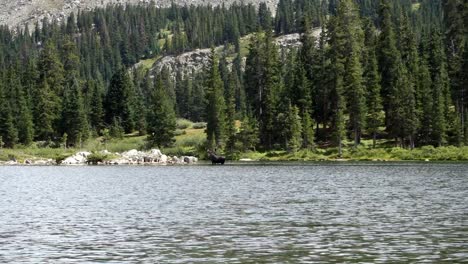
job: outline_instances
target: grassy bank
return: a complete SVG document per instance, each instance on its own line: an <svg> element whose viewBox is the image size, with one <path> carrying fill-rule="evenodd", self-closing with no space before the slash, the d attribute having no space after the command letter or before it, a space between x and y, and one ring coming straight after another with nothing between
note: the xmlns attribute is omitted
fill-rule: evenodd
<svg viewBox="0 0 468 264"><path fill-rule="evenodd" d="M468 161L468 147L445 147L435 148L431 146L427 147L417 148L412 150L397 148L381 148L371 149L367 148L349 149L345 149L341 158L338 153L336 148L309 150L303 150L293 153L289 153L285 151L259 152L255 152L241 153L238 157L241 159L248 159L264 161L335 161L339 160L360 161Z"/></svg>
<svg viewBox="0 0 468 264"><path fill-rule="evenodd" d="M320 146L313 150L301 150L297 152L291 153L284 151L254 152L237 153L228 158L232 160L247 159L262 161L334 161L338 160L363 161L468 161L468 147L452 147L454 146L435 148L430 145L412 150L392 147L389 142L383 141L378 141L378 147L374 149L371 146L372 142L364 140L359 148L356 149L352 147L352 142L347 142L346 146L341 157L339 156L336 148L324 146ZM55 159L66 156L70 156L80 151L95 151L106 150L119 153L133 149L141 150L146 148L145 136L140 136L136 134L129 134L120 139L112 139L106 142L101 138L94 138L89 140L80 148L41 148L34 145L29 147L18 147L14 149L0 149L0 161L7 161L14 158L21 162L27 159ZM170 148L164 148L160 151L171 156L193 155L201 158L205 158L205 149L204 144L206 137L204 132L205 124L201 123L193 123L187 120L179 120L176 140L174 146Z"/></svg>

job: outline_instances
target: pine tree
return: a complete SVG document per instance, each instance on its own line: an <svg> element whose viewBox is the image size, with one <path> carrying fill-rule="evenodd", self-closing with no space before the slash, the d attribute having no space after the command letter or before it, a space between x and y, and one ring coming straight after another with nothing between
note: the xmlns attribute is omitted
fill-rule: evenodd
<svg viewBox="0 0 468 264"><path fill-rule="evenodd" d="M275 18L276 20L276 26L275 30L277 34L289 34L294 31L294 13L293 2L290 0L280 0L277 7L277 10Z"/></svg>
<svg viewBox="0 0 468 264"><path fill-rule="evenodd" d="M467 108L464 98L468 92L467 90L466 83L462 76L466 73L463 68L463 57L466 52L468 40L467 28L468 28L467 18L468 12L468 2L461 0L443 0L444 9L445 35L445 43L447 54L447 69L450 80L451 89L454 96L455 104L459 114L460 122L464 124L466 118L463 114Z"/></svg>
<svg viewBox="0 0 468 264"><path fill-rule="evenodd" d="M249 55L247 59L246 72L246 92L249 102L250 107L254 110L255 115L259 123L260 135L260 145L266 149L272 149L277 131L274 126L280 83L280 71L277 47L273 42L271 33L266 32L264 37L257 35L251 43Z"/></svg>
<svg viewBox="0 0 468 264"><path fill-rule="evenodd" d="M109 136L113 138L122 139L124 136L125 131L124 130L121 124L120 118L116 117L113 117L113 120L110 126L110 128L108 132ZM106 137L107 129L104 129L103 134L104 137Z"/></svg>
<svg viewBox="0 0 468 264"><path fill-rule="evenodd" d="M35 97L34 118L34 122L36 134L36 138L39 140L51 140L54 135L54 130L53 125L56 118L54 112L54 110L57 108L53 105L55 96L49 86L45 78L37 89Z"/></svg>
<svg viewBox="0 0 468 264"><path fill-rule="evenodd" d="M380 7L380 19L381 33L379 36L379 67L382 74L382 93L384 100L384 108L386 115L386 126L390 136L400 140L400 145L405 147L407 139L409 142L409 146L414 148L414 140L417 129L418 123L416 108L416 102L414 84L412 77L413 72L417 72L414 61L418 57L413 46L403 48L401 54L397 47L397 42L392 21L390 8L387 0L382 0ZM405 23L403 20L402 36L400 40L400 45L411 45L411 32L406 32Z"/></svg>
<svg viewBox="0 0 468 264"><path fill-rule="evenodd" d="M432 128L432 111L433 107L432 94L432 82L427 59L425 54L421 57L418 78L419 79L418 86L418 98L417 102L420 122L419 137L419 142L423 145L431 144Z"/></svg>
<svg viewBox="0 0 468 264"><path fill-rule="evenodd" d="M399 93L399 97L398 99L401 103L401 108L404 112L399 117L401 124L401 129L400 136L402 139L402 145L406 146L405 140L407 140L411 149L415 147L415 142L414 142L419 124L418 116L416 110L416 103L412 80L412 75L409 73L407 68L402 64L400 71L399 78L397 82Z"/></svg>
<svg viewBox="0 0 468 264"><path fill-rule="evenodd" d="M229 80L226 91L226 139L227 137L226 145L226 149L229 153L233 153L236 146L237 136L236 120L235 116L236 114L235 107L236 109L235 98L236 81L237 75L234 71L229 74Z"/></svg>
<svg viewBox="0 0 468 264"><path fill-rule="evenodd" d="M18 140L18 132L15 126L13 121L12 112L8 99L5 94L3 87L0 87L0 135L2 143L5 147L9 148L13 148L16 144Z"/></svg>
<svg viewBox="0 0 468 264"><path fill-rule="evenodd" d="M42 83L45 79L52 90L55 94L59 96L63 95L64 81L64 70L63 65L60 60L57 49L51 41L48 41L45 46L40 55L38 63L38 69L40 74L39 78ZM59 103L60 103L59 97L54 99ZM61 111L59 109L55 111Z"/></svg>
<svg viewBox="0 0 468 264"><path fill-rule="evenodd" d="M433 32L430 43L430 55L429 68L431 73L432 85L432 123L432 138L436 145L440 146L446 143L447 137L447 125L450 103L449 83L448 74L446 66L445 55L440 32L437 30Z"/></svg>
<svg viewBox="0 0 468 264"><path fill-rule="evenodd" d="M314 142L315 133L314 132L314 123L310 113L307 109L302 113L301 121L302 119L302 147L305 149L313 149L315 145Z"/></svg>
<svg viewBox="0 0 468 264"><path fill-rule="evenodd" d="M372 135L373 143L373 148L375 148L377 136L379 129L383 124L384 115L381 94L381 83L376 54L376 31L371 21L366 23L365 38L365 47L366 45L365 55L364 82L367 89L366 93L367 101L366 99L367 107L366 125L367 132Z"/></svg>
<svg viewBox="0 0 468 264"><path fill-rule="evenodd" d="M345 124L345 117L346 103L344 93L344 81L343 77L345 74L345 61L341 54L344 54L343 49L343 39L344 33L342 32L343 28L339 27L335 16L329 21L328 28L330 33L331 59L330 73L332 73L333 82L330 94L331 98L331 103L333 128L333 140L338 148L338 154L341 158L343 146L343 141L346 135Z"/></svg>
<svg viewBox="0 0 468 264"><path fill-rule="evenodd" d="M402 120L404 128L402 136L408 138L411 149L415 147L415 142L416 134L419 128L419 114L417 111L417 98L416 94L419 80L417 76L419 73L419 56L415 41L415 36L412 30L411 30L407 15L403 12L400 16L400 20L399 49L401 53L401 59L407 70L408 84L403 88L401 96L403 101L402 107L404 107L405 112L404 119Z"/></svg>
<svg viewBox="0 0 468 264"><path fill-rule="evenodd" d="M104 119L105 115L103 105L103 89L101 83L93 80L89 80L87 86L91 95L89 117L90 124L93 129L98 133L105 127L104 123Z"/></svg>
<svg viewBox="0 0 468 264"><path fill-rule="evenodd" d="M380 23L380 28L381 32L379 36L378 55L380 73L382 73L381 80L382 92L384 109L386 114L386 121L385 119L386 126L392 136L396 137L396 130L398 130L399 119L391 115L395 115L398 110L401 106L400 103L396 99L398 96L398 92L396 88L396 83L398 79L398 68L400 56L396 46L396 39L388 0L381 0L379 13Z"/></svg>
<svg viewBox="0 0 468 264"><path fill-rule="evenodd" d="M61 48L61 49L64 54L64 63L63 65L65 82L69 85L73 85L75 78L78 78L79 74L80 60L79 56L77 53L77 51L75 43L68 37L67 37L64 42L64 43Z"/></svg>
<svg viewBox="0 0 468 264"><path fill-rule="evenodd" d="M10 77L10 88L13 90L12 93L15 97L13 108L13 118L17 121L15 125L18 131L18 139L21 144L28 146L33 143L34 135L34 127L32 113L29 107L27 99L25 96L24 90L16 75L12 70Z"/></svg>
<svg viewBox="0 0 468 264"><path fill-rule="evenodd" d="M263 3L260 3L258 11L258 21L259 29L265 31L271 31L272 21L272 17L271 12L266 3L261 2Z"/></svg>
<svg viewBox="0 0 468 264"><path fill-rule="evenodd" d="M133 91L133 95L131 96L133 99L131 103L131 107L133 110L133 122L135 125L135 127L138 131L140 136L146 135L146 110L144 93L141 86L141 82L144 77L143 73L135 69L133 80L134 80Z"/></svg>
<svg viewBox="0 0 468 264"><path fill-rule="evenodd" d="M59 58L56 48L52 42L48 41L41 53L38 62L39 77L38 86L43 86L46 82L49 88L47 92L47 102L34 102L36 106L40 103L44 103L49 104L47 115L50 115L52 126L52 131L58 131L60 126L61 109L63 92L65 79L63 66ZM51 133L47 136L53 137L53 133ZM37 99L39 97L33 97ZM36 121L37 117L34 118Z"/></svg>
<svg viewBox="0 0 468 264"><path fill-rule="evenodd" d="M462 107L461 112L461 126L463 131L464 143L466 145L468 145L468 119L467 121L468 113L468 107L465 106L468 101L468 91L465 89L461 91L460 99L461 105L466 107ZM460 79L464 84L468 83L468 40L465 44L465 48L463 56L462 68L461 72ZM468 32L468 18L467 20L467 21L466 27ZM466 10L468 10L468 3L466 5ZM468 15L468 11L467 12L467 17Z"/></svg>
<svg viewBox="0 0 468 264"><path fill-rule="evenodd" d="M302 128L301 119L299 115L299 110L297 106L293 106L289 105L289 110L286 116L286 121L288 129L287 140L287 147L288 151L293 153L297 151L302 145Z"/></svg>
<svg viewBox="0 0 468 264"><path fill-rule="evenodd" d="M239 140L242 144L244 152L250 150L251 150L255 151L256 147L259 142L259 137L258 133L259 133L258 125L255 118L251 115L247 114L248 115L245 115L241 123L241 125L239 135Z"/></svg>
<svg viewBox="0 0 468 264"><path fill-rule="evenodd" d="M295 59L297 60L293 60L294 70L290 72L294 75L293 76L289 90L289 96L292 100L292 104L298 106L301 113L312 107L312 100L311 83L307 77L307 73L305 68L300 59Z"/></svg>
<svg viewBox="0 0 468 264"><path fill-rule="evenodd" d="M365 114L366 110L365 95L365 90L363 84L363 71L361 61L361 57L364 38L361 23L357 9L353 2L349 0L340 1L332 30L332 41L335 54L336 65L340 71L336 73L337 77L335 96L337 101L337 106L342 103L341 94L345 96L346 103L350 118L350 124L353 131L354 141L356 146L360 143L362 130L365 128ZM337 112L337 117L343 114Z"/></svg>
<svg viewBox="0 0 468 264"><path fill-rule="evenodd" d="M62 131L68 135L68 140L67 145L72 145L77 146L79 143L80 145L89 137L89 126L85 110L84 109L83 99L80 86L77 80L75 79L72 84L72 85L66 88L64 96L64 104L62 116L62 121L63 129Z"/></svg>
<svg viewBox="0 0 468 264"><path fill-rule="evenodd" d="M134 113L134 109L132 109L132 104L134 99L132 91L133 89L133 85L128 74L124 68L120 68L114 75L111 80L106 97L105 103L106 109L106 121L110 124L115 117L119 118L124 129L126 133L131 133L135 126L133 117Z"/></svg>
<svg viewBox="0 0 468 264"><path fill-rule="evenodd" d="M162 80L159 76L155 83L155 88L152 94L151 99L150 108L147 114L147 142L150 147L156 146L160 148L163 147L171 147L175 141L174 137L176 128L176 116L174 107L163 86Z"/></svg>
<svg viewBox="0 0 468 264"><path fill-rule="evenodd" d="M209 75L206 87L206 98L207 102L205 116L206 114L207 126L206 130L208 147L213 148L223 147L225 143L226 134L226 117L225 115L226 107L224 99L224 92L223 83L219 71L218 59L214 49L212 49L211 56L210 77Z"/></svg>

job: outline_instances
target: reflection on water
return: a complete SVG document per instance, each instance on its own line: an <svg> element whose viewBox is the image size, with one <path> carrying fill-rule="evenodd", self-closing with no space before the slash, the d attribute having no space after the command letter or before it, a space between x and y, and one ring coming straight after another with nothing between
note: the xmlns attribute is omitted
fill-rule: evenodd
<svg viewBox="0 0 468 264"><path fill-rule="evenodd" d="M453 263L466 261L468 257L468 164L396 164L390 165L348 164L288 165L287 166L223 166L161 167L0 167L0 263L72 263L95 262L118 263L306 263L354 262L384 263L420 262Z"/></svg>

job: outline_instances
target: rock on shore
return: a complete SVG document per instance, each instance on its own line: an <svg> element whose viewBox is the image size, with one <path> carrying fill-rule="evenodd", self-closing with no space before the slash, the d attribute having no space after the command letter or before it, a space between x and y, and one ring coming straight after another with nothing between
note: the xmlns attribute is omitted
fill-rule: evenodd
<svg viewBox="0 0 468 264"><path fill-rule="evenodd" d="M198 162L198 158L190 156L178 157L169 157L165 155L158 149L153 149L149 151L139 151L134 149L121 153L111 153L106 150L98 152L97 154L104 157L109 156L113 158L109 159L101 160L93 162L97 164L118 165L143 164L192 164ZM79 152L63 160L61 164L66 165L82 165L87 164L92 162L89 158L91 157L92 153L88 152Z"/></svg>

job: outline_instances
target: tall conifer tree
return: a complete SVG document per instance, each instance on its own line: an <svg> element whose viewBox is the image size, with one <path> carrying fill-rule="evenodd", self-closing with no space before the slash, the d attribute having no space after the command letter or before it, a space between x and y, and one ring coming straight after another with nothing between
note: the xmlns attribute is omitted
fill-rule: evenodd
<svg viewBox="0 0 468 264"><path fill-rule="evenodd" d="M218 59L214 49L212 49L211 56L211 69L206 88L206 95L207 101L206 112L207 126L206 130L208 146L210 148L224 147L226 136L226 115L225 117L226 105L224 99L224 92L223 83L219 71Z"/></svg>
<svg viewBox="0 0 468 264"><path fill-rule="evenodd" d="M160 75L155 82L155 87L151 95L150 106L147 115L147 140L150 147L156 146L159 147L171 147L175 141L174 137L176 128L176 116L173 104L164 87Z"/></svg>

